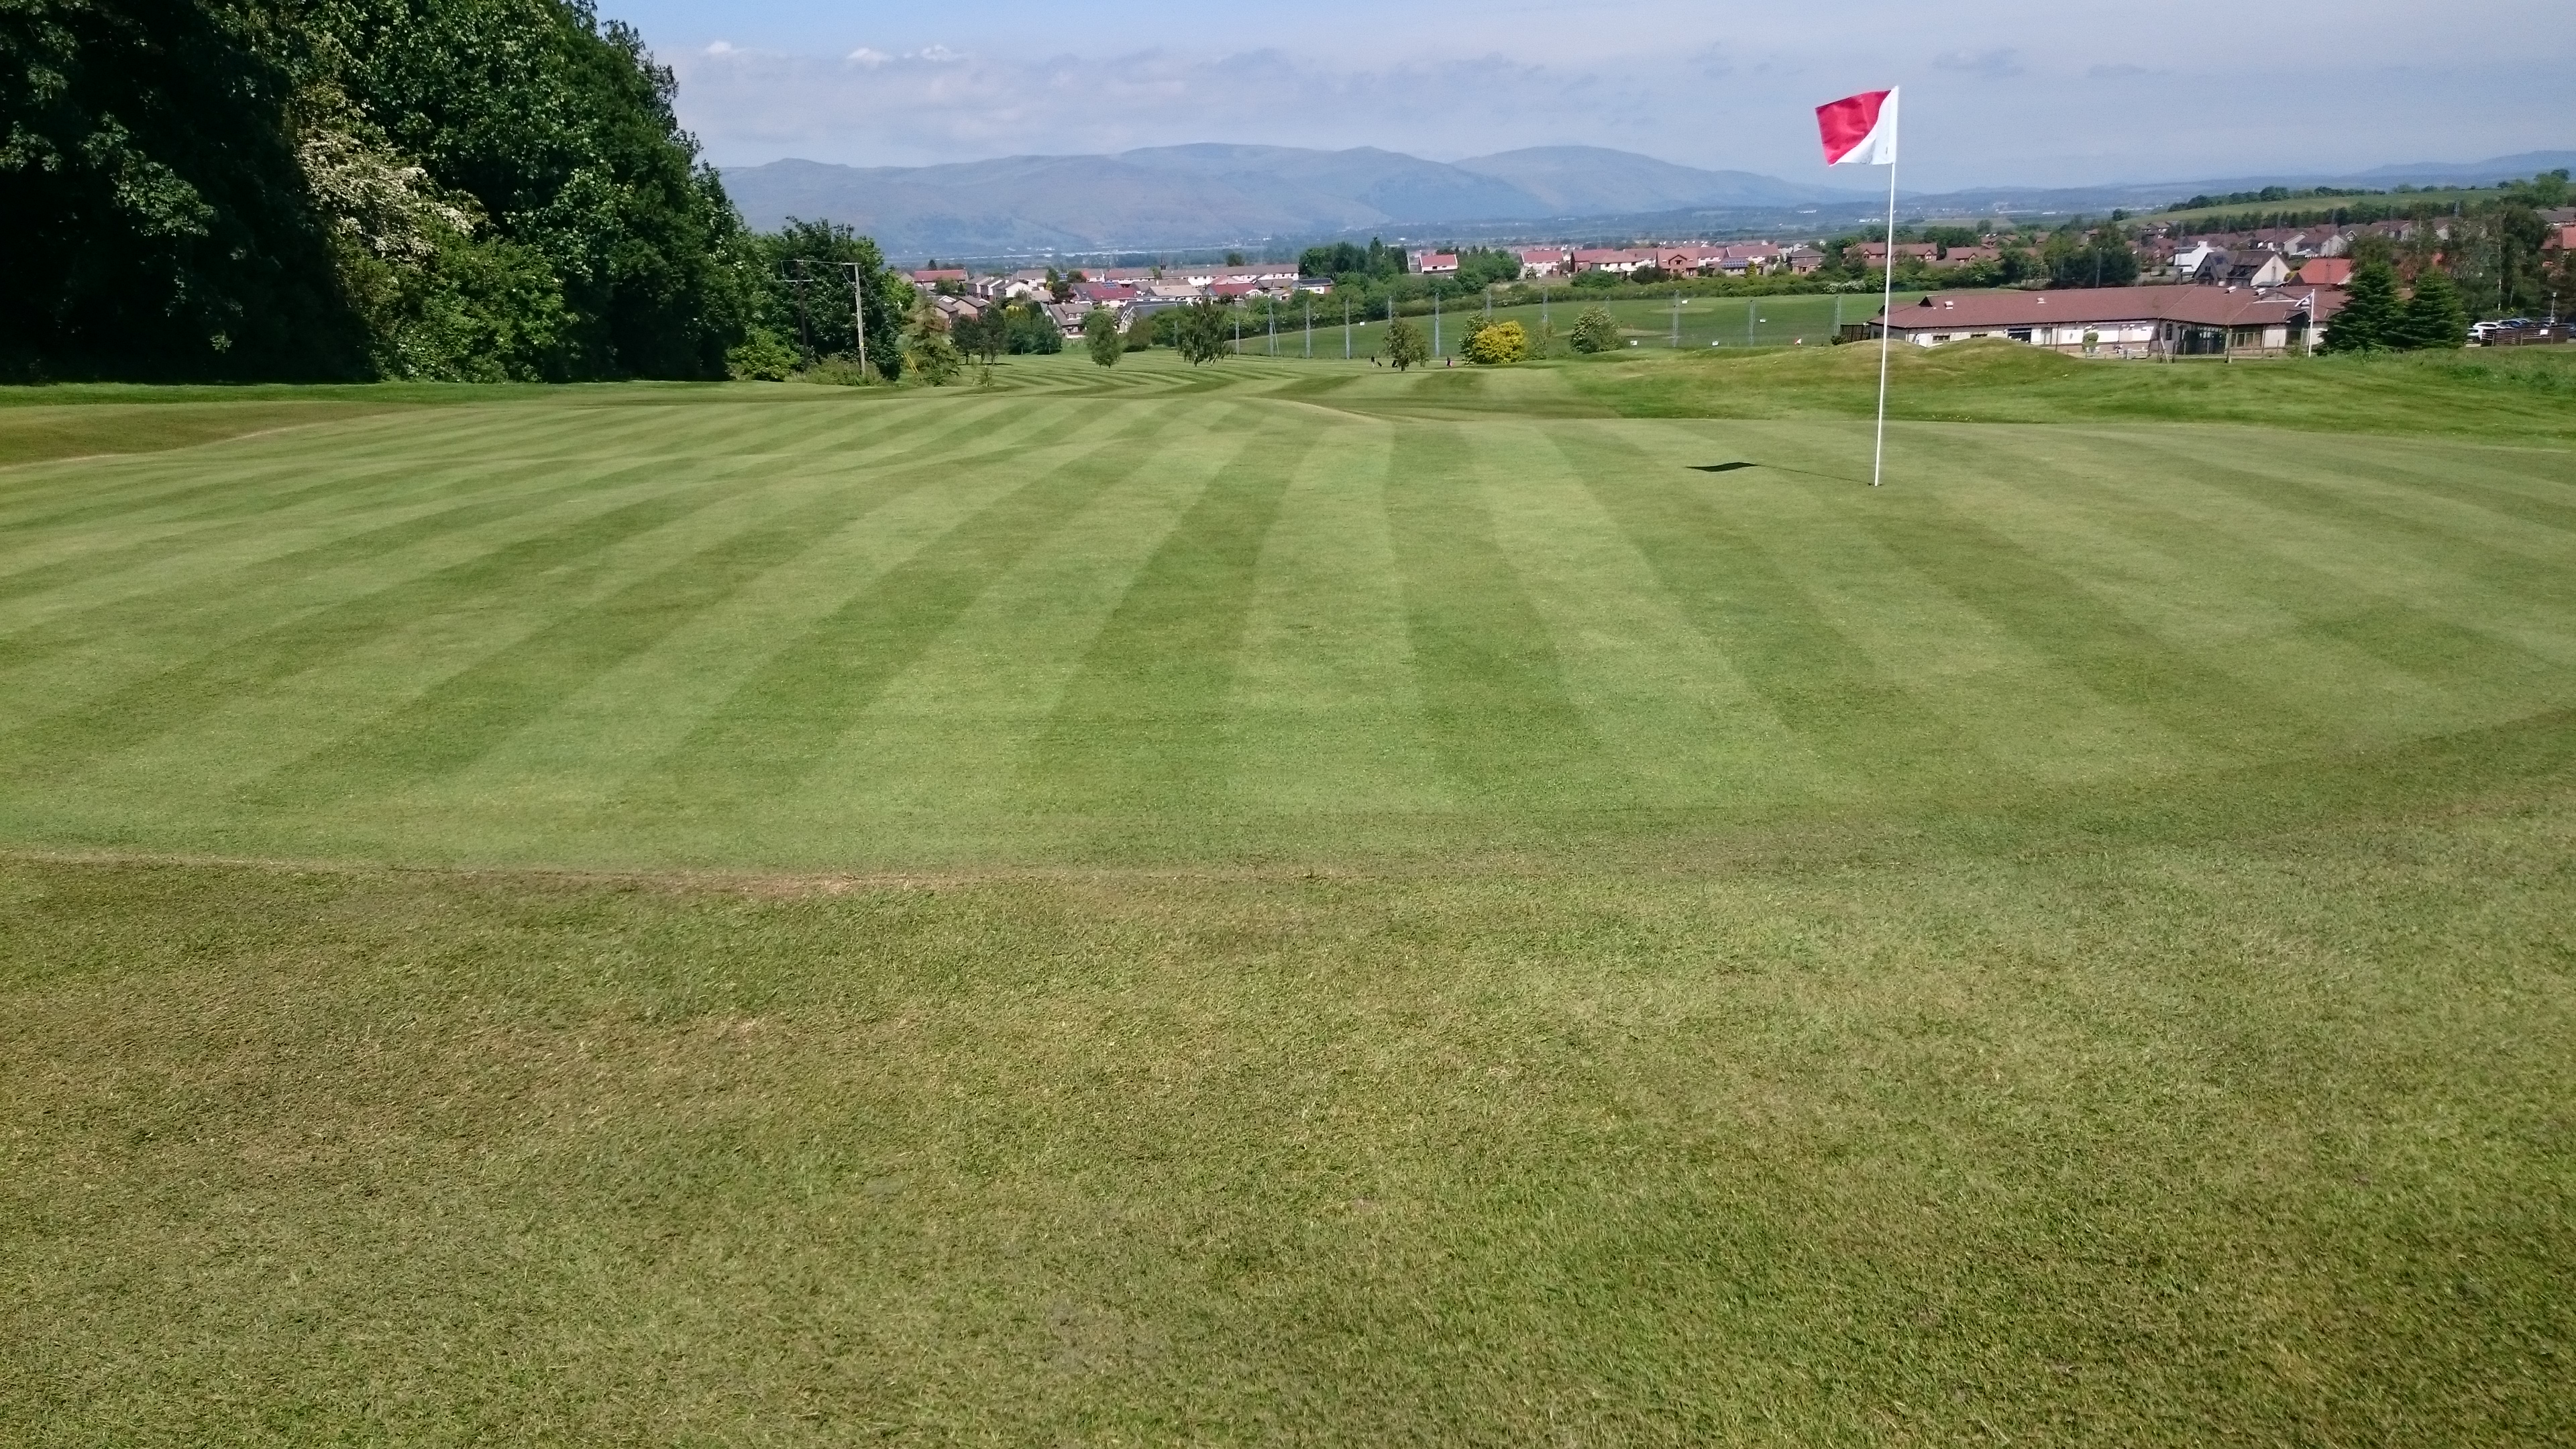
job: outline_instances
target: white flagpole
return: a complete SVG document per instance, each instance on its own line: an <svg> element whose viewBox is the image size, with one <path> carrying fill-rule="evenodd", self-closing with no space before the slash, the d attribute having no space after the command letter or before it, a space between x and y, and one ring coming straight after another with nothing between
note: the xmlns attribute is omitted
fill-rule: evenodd
<svg viewBox="0 0 2576 1449"><path fill-rule="evenodd" d="M1892 321L1892 282L1895 259L1896 201L1896 154L1891 150L1889 165L1889 183L1887 221L1887 246L1883 261L1882 347L1872 487L1882 486L1885 419ZM1891 140L1901 144L1901 136L1891 136ZM1901 113L1892 119L1901 124ZM1891 95L1892 100L1901 100L1901 95Z"/></svg>

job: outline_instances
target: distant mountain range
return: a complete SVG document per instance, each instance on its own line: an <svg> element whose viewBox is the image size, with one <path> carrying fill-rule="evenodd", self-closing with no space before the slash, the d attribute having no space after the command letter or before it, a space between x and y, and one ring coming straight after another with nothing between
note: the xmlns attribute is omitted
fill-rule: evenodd
<svg viewBox="0 0 2576 1449"><path fill-rule="evenodd" d="M1035 156L912 168L858 168L795 160L724 170L725 186L752 226L772 229L789 216L846 222L875 237L894 256L1194 247L1468 221L1529 221L1702 207L1734 208L1866 203L1867 192L1800 185L1747 172L1700 170L1608 148L1543 146L1445 164L1374 148L1326 151L1264 146L1200 144L1141 149L1110 156Z"/></svg>
<svg viewBox="0 0 2576 1449"><path fill-rule="evenodd" d="M1692 168L1606 147L1537 147L1442 163L1375 148L1328 151L1266 146L1194 144L1088 156L1031 156L912 168L859 168L797 160L725 169L725 185L751 225L769 230L790 216L850 223L900 259L1198 249L1383 232L1491 242L1543 235L1562 239L1772 229L1831 231L1880 214L1870 191L1805 185L1755 173ZM2486 183L2576 164L2576 151L2538 151L2468 163L2425 162L2340 175L2288 173L2208 180L2048 188L1983 188L1901 196L1900 216L2045 215L2161 206L2190 196L2284 186Z"/></svg>

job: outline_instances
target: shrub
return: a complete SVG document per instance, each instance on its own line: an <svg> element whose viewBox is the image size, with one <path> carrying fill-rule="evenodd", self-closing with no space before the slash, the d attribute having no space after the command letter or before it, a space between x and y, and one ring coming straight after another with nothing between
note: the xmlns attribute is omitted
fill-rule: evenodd
<svg viewBox="0 0 2576 1449"><path fill-rule="evenodd" d="M1482 365L1510 364L1527 360L1531 354L1530 339L1526 330L1518 321L1507 320L1477 328L1466 341L1464 351L1470 361Z"/></svg>
<svg viewBox="0 0 2576 1449"><path fill-rule="evenodd" d="M774 335L765 331L755 330L726 353L727 373L733 380L786 381L794 371L797 359L792 349Z"/></svg>
<svg viewBox="0 0 2576 1449"><path fill-rule="evenodd" d="M1605 308L1594 305L1586 308L1578 317L1570 336L1571 345L1579 352L1594 353L1612 350L1619 345L1617 322Z"/></svg>
<svg viewBox="0 0 2576 1449"><path fill-rule="evenodd" d="M1399 371L1427 361L1429 356L1428 343L1420 327L1408 320L1400 319L1390 324L1386 336L1385 355L1389 363Z"/></svg>

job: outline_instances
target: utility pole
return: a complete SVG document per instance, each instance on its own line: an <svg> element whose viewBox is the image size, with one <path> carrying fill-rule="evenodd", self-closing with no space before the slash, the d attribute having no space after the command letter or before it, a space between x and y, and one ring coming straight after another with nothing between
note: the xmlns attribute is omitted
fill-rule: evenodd
<svg viewBox="0 0 2576 1449"><path fill-rule="evenodd" d="M814 359L808 323L806 288L809 278L807 270L809 258L795 258L795 275L793 279L797 301L801 362L810 368Z"/></svg>
<svg viewBox="0 0 2576 1449"><path fill-rule="evenodd" d="M1268 356L1276 357L1276 312L1275 299L1265 299L1265 314L1268 327Z"/></svg>
<svg viewBox="0 0 2576 1449"><path fill-rule="evenodd" d="M862 263L844 262L839 265L849 268L852 274L854 322L861 375L865 377L868 370L867 345L865 329Z"/></svg>
<svg viewBox="0 0 2576 1449"><path fill-rule="evenodd" d="M1750 348L1755 345L1755 331L1757 300L1748 297L1747 312L1747 327L1746 346Z"/></svg>
<svg viewBox="0 0 2576 1449"><path fill-rule="evenodd" d="M1349 295L1345 293L1343 300L1345 356L1346 361L1351 360L1353 353L1353 341L1351 324Z"/></svg>
<svg viewBox="0 0 2576 1449"><path fill-rule="evenodd" d="M1673 295L1670 310L1670 346L1677 351L1680 346L1679 308L1681 304L1680 293L1676 290Z"/></svg>
<svg viewBox="0 0 2576 1449"><path fill-rule="evenodd" d="M1303 356L1311 361L1312 353L1312 292L1304 292L1303 297L1304 331Z"/></svg>
<svg viewBox="0 0 2576 1449"><path fill-rule="evenodd" d="M1433 356L1437 358L1443 355L1441 336L1441 295L1435 284L1432 291L1435 325L1433 342L1434 346Z"/></svg>

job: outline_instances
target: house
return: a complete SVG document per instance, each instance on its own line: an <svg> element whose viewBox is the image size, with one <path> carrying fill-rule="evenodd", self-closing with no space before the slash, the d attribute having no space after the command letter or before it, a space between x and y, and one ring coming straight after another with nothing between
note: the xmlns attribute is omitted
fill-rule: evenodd
<svg viewBox="0 0 2576 1449"><path fill-rule="evenodd" d="M931 304L948 326L980 317L989 304L983 300L967 296L933 295L930 299Z"/></svg>
<svg viewBox="0 0 2576 1449"><path fill-rule="evenodd" d="M1888 248L1884 242L1863 242L1845 250L1848 259L1854 251L1858 253L1859 264L1866 269L1877 270L1884 266ZM1900 243L1896 249L1901 265L1903 260L1912 259L1928 262L1935 260L1940 249L1934 243Z"/></svg>
<svg viewBox="0 0 2576 1449"><path fill-rule="evenodd" d="M914 286L921 290L934 290L940 283L953 283L962 285L968 281L969 273L963 269L921 269L912 271L909 276Z"/></svg>
<svg viewBox="0 0 2576 1449"><path fill-rule="evenodd" d="M2212 256L2221 254L2219 248L2206 239L2196 239L2189 244L2176 249L2170 259L2172 267L2180 276L2193 277Z"/></svg>
<svg viewBox="0 0 2576 1449"><path fill-rule="evenodd" d="M2149 286L2036 292L2012 291L1933 296L1872 320L1861 332L1874 337L1882 330L1897 340L1928 347L1978 338L2001 338L2075 355L2134 358L2199 356L2278 357L2312 348L2342 295L2255 292L2241 288Z"/></svg>
<svg viewBox="0 0 2576 1449"><path fill-rule="evenodd" d="M2203 262L2193 279L2204 285L2264 288L2277 286L2288 280L2292 270L2289 264L2279 253L2250 248L2229 252L2215 252Z"/></svg>
<svg viewBox="0 0 2576 1449"><path fill-rule="evenodd" d="M1459 268L1459 257L1454 253L1418 251L1409 254L1412 270L1426 276L1455 275Z"/></svg>
<svg viewBox="0 0 2576 1449"><path fill-rule="evenodd" d="M1822 268L1825 258L1820 248L1799 242L1787 249L1782 255L1782 261L1793 275L1808 275Z"/></svg>
<svg viewBox="0 0 2576 1449"><path fill-rule="evenodd" d="M1578 273L1598 271L1626 275L1652 262L1653 254L1648 251L1625 249L1592 248L1575 250L1572 256L1573 270Z"/></svg>
<svg viewBox="0 0 2576 1449"><path fill-rule="evenodd" d="M2347 257L2324 257L2320 256L2304 261L2296 272L2295 281L2302 285L2314 286L2347 287L2355 264Z"/></svg>
<svg viewBox="0 0 2576 1449"><path fill-rule="evenodd" d="M1522 248L1517 253L1522 263L1523 276L1532 278L1562 275L1570 269L1573 254L1570 249L1555 247Z"/></svg>

